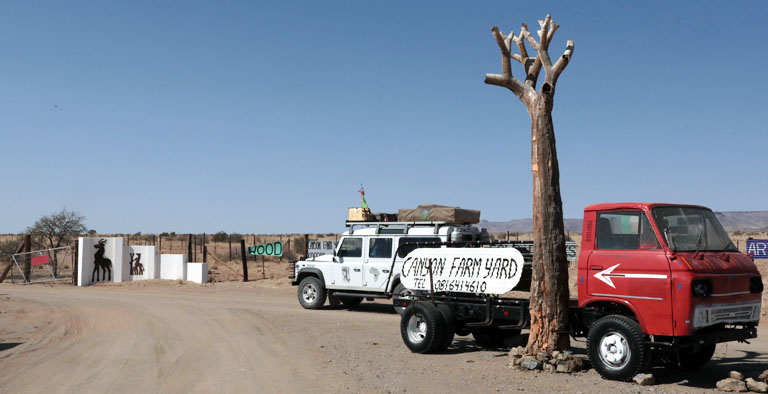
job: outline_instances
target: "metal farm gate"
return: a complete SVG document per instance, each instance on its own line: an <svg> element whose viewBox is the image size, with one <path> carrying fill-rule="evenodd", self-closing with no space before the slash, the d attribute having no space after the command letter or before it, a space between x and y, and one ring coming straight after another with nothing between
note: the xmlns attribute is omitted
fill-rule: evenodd
<svg viewBox="0 0 768 394"><path fill-rule="evenodd" d="M18 277L24 284L50 282L63 280L67 280L71 281L73 276L72 252L69 246L53 248L21 253L11 255L11 262L17 268L11 278L14 283Z"/></svg>

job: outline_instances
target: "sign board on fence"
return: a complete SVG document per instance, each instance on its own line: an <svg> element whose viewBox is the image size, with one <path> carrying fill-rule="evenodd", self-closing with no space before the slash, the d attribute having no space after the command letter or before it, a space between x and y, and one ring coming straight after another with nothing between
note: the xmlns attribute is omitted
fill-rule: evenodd
<svg viewBox="0 0 768 394"><path fill-rule="evenodd" d="M254 255L275 256L279 257L282 256L283 248L281 240L276 242L270 243L252 246L249 247L248 251L249 255Z"/></svg>
<svg viewBox="0 0 768 394"><path fill-rule="evenodd" d="M34 266L40 265L47 264L51 261L50 260L49 256L45 255L44 256L40 256L34 257L31 258L31 265Z"/></svg>
<svg viewBox="0 0 768 394"><path fill-rule="evenodd" d="M309 241L308 248L308 254L307 258L311 258L329 254L333 254L336 247L338 243L337 241Z"/></svg>
<svg viewBox="0 0 768 394"><path fill-rule="evenodd" d="M748 239L746 246L746 254L755 259L768 259L768 240Z"/></svg>
<svg viewBox="0 0 768 394"><path fill-rule="evenodd" d="M521 277L524 261L522 254L517 249L509 248L444 248L440 249L422 248L413 251L406 256L401 273L401 281L406 288L413 290L428 290L432 288L430 280L434 283L434 292L443 292L447 291L486 294L503 294L513 289L518 283ZM430 279L430 266L432 274Z"/></svg>

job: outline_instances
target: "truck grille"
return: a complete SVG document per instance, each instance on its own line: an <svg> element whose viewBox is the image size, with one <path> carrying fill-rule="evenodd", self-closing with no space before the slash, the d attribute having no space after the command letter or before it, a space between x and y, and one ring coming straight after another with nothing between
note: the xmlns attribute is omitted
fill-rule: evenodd
<svg viewBox="0 0 768 394"><path fill-rule="evenodd" d="M761 302L756 303L722 306L696 307L694 318L694 327L698 328L721 323L730 323L758 321L760 316L760 312Z"/></svg>

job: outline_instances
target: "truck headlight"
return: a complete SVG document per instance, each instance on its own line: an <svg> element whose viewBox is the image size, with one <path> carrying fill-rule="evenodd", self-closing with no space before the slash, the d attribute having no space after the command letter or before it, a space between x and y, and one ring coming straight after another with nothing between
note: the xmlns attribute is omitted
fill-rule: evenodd
<svg viewBox="0 0 768 394"><path fill-rule="evenodd" d="M749 287L751 293L762 293L764 289L763 282L762 284L762 279L759 275L755 277L751 277L750 279L750 283Z"/></svg>
<svg viewBox="0 0 768 394"><path fill-rule="evenodd" d="M691 285L693 294L698 297L709 297L712 293L712 284L711 280L705 279L697 279L692 281Z"/></svg>

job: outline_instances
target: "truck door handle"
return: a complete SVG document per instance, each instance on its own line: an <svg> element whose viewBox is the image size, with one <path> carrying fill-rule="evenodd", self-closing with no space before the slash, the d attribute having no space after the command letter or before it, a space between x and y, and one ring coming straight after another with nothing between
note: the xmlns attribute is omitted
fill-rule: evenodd
<svg viewBox="0 0 768 394"><path fill-rule="evenodd" d="M354 268L356 269L352 269L356 272L360 272L362 270L358 268Z"/></svg>
<svg viewBox="0 0 768 394"><path fill-rule="evenodd" d="M588 267L592 270L602 270L603 268L603 266L599 265L591 265Z"/></svg>

